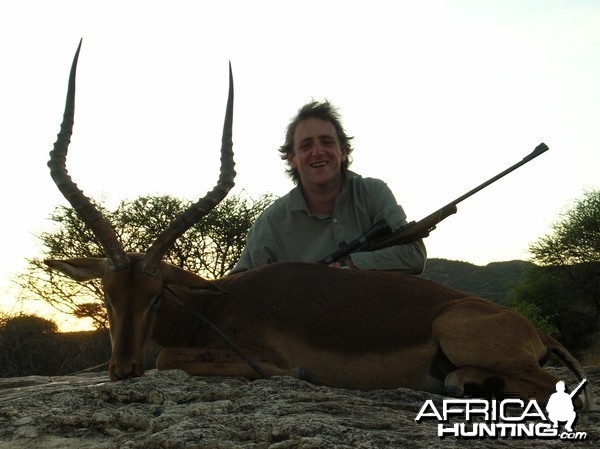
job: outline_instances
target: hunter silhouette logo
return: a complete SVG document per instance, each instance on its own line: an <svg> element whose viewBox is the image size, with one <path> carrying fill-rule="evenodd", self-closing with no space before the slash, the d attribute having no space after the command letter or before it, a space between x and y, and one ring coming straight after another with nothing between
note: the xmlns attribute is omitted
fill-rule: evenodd
<svg viewBox="0 0 600 449"><path fill-rule="evenodd" d="M415 420L434 419L438 421L437 434L440 438L454 437L459 438L541 438L545 439L558 438L564 440L583 440L587 438L587 432L573 432L573 426L577 417L573 403L573 399L588 380L583 379L571 393L565 393L565 382L561 381L556 383L556 392L550 395L546 407L546 414L536 400L525 401L520 399L512 398L500 401L480 399L444 399L439 409L431 399L427 400L421 408ZM559 423L564 423L564 430L560 432Z"/></svg>
<svg viewBox="0 0 600 449"><path fill-rule="evenodd" d="M546 407L549 419L553 422L553 428L558 428L558 422L566 422L565 427L566 432L573 432L572 426L577 416L573 404L572 399L582 386L586 383L586 379L583 379L577 387L568 395L565 391L565 383L562 381L557 382L556 387L556 393L551 394Z"/></svg>

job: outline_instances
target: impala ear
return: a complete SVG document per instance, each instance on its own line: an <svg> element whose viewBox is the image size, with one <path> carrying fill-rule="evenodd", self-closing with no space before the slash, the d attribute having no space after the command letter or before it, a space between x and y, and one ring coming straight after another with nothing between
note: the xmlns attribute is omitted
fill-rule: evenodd
<svg viewBox="0 0 600 449"><path fill-rule="evenodd" d="M172 285L183 289L193 293L212 293L229 294L220 288L210 280L207 280L193 273L169 264L162 264L162 270L166 285Z"/></svg>
<svg viewBox="0 0 600 449"><path fill-rule="evenodd" d="M45 260L44 263L55 270L59 271L77 281L85 281L102 277L106 272L108 268L108 261L104 258L72 258L74 259L60 260Z"/></svg>

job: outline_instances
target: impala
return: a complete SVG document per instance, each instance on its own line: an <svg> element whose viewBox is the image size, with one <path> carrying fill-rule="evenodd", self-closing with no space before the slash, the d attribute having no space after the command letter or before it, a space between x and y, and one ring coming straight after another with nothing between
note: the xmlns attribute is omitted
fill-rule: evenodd
<svg viewBox="0 0 600 449"><path fill-rule="evenodd" d="M310 263L277 263L210 281L161 260L175 240L219 203L231 188L235 177L232 147L233 90L231 68L229 94L222 137L220 177L216 186L169 225L144 254L126 254L112 227L71 179L66 169L66 157L73 126L75 93L75 78L79 47L72 64L63 122L49 162L51 174L58 188L99 240L106 257L45 261L49 266L80 282L100 277L103 285L112 345L109 374L114 381L143 375L147 343L152 339L163 348L156 362L158 369L181 369L192 375L250 377L284 375L299 377L320 385L356 389L392 389L402 387L460 396L473 390L535 398L544 402L555 389L557 378L542 368L542 363L553 352L579 380L585 377L581 365L559 342L533 327L524 317L494 303L415 276L397 272L341 270ZM591 388L587 384L578 402L586 409L595 408Z"/></svg>

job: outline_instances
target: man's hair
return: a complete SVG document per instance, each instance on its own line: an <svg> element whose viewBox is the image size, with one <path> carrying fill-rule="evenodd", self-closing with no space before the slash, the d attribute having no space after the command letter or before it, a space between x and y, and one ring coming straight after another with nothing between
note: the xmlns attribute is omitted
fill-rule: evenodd
<svg viewBox="0 0 600 449"><path fill-rule="evenodd" d="M347 135L342 125L340 116L336 108L328 101L321 102L313 101L303 106L289 124L286 131L285 142L279 149L282 160L287 160L289 154L294 154L293 139L295 130L299 123L304 120L310 118L315 118L332 123L336 131L339 141L341 149L345 152L346 158L342 163L342 171L345 171L351 163L350 155L353 150L350 141L354 138ZM300 178L297 170L289 165L286 171L295 184L299 184Z"/></svg>

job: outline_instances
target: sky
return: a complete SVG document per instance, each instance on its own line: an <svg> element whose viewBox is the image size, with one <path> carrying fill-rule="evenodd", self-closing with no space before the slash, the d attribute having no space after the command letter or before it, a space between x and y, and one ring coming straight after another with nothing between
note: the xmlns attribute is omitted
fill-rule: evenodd
<svg viewBox="0 0 600 449"><path fill-rule="evenodd" d="M490 0L250 1L60 1L8 0L0 4L0 121L2 125L2 257L0 261L0 312L18 313L31 306L19 302L20 294L12 282L25 267L27 258L41 257L42 250L35 236L49 227L49 215L57 205L67 204L52 182L46 164L62 118L69 69L78 41L84 39L78 66L75 126L67 166L75 181L89 197L104 199L109 206L143 195L171 194L191 201L210 191L218 176L220 137L227 93L227 66L231 60L235 82L234 145L237 176L233 193L283 195L293 187L278 153L286 126L297 110L308 101L328 99L339 108L347 132L354 136L353 171L385 180L412 221L423 218L526 156L543 141L551 150L459 205L457 214L443 221L426 241L429 256L484 264L531 257L526 248L551 230L551 226L584 192L600 188L600 136L598 131L600 95L600 2L577 0Z"/></svg>

